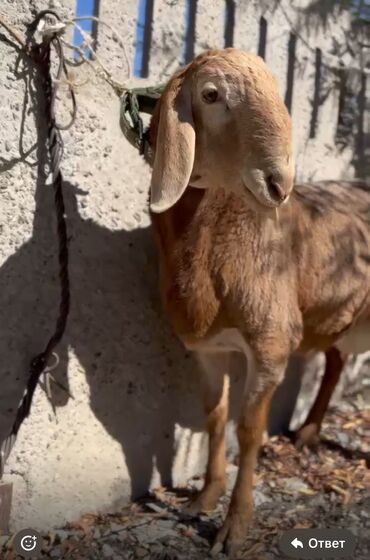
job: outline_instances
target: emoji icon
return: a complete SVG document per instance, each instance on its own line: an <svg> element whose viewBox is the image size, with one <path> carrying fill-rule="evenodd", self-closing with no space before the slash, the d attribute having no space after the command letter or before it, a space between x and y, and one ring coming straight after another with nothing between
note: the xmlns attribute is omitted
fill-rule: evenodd
<svg viewBox="0 0 370 560"><path fill-rule="evenodd" d="M38 532L33 529L25 529L17 533L14 538L13 543L15 551L17 554L24 558L35 558L41 552L42 548L42 536Z"/></svg>

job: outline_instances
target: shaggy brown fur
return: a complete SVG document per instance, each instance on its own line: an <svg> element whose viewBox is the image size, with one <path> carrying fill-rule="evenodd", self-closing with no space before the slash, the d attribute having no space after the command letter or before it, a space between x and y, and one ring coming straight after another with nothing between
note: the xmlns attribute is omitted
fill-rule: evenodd
<svg viewBox="0 0 370 560"><path fill-rule="evenodd" d="M225 428L228 412L228 358L231 350L240 350L248 356L248 378L238 432L240 451L239 470L228 514L216 539L215 550L223 547L232 555L244 540L252 512L252 487L253 473L272 395L283 375L290 355L295 350L327 350L346 341L345 335L367 326L370 316L370 193L362 183L330 182L296 185L287 204L281 204L292 188L290 121L270 74L259 59L229 49L204 55L171 80L152 120L151 139L156 153L152 180L153 226L159 250L163 304L175 331L187 347L197 352L205 366L204 397L210 443L205 487L190 508L192 512L213 509L225 488ZM212 117L208 107L203 108L197 96L199 81L202 95L214 88L225 92ZM277 198L266 187L271 173L278 184ZM199 177L202 189L187 186ZM325 394L320 399L318 419L326 398ZM204 81L199 73L200 66L208 75ZM230 110L235 119L225 125ZM239 84L233 89L236 78L235 70L239 76ZM254 172L245 174L243 164ZM244 187L238 183L242 172ZM204 116L214 120L209 126Z"/></svg>

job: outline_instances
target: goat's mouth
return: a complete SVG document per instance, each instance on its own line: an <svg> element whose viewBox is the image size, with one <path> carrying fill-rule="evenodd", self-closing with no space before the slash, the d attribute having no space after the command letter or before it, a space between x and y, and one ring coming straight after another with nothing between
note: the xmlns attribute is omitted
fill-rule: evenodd
<svg viewBox="0 0 370 560"><path fill-rule="evenodd" d="M253 196L259 204L266 208L273 209L280 207L282 205L287 203L289 199L290 193L286 193L279 183L277 183L271 175L264 180L252 186L250 186L248 181L243 181L244 186Z"/></svg>

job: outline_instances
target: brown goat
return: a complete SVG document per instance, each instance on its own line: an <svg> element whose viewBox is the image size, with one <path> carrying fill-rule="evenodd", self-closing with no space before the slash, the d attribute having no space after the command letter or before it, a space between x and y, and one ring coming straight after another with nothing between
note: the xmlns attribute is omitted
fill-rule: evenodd
<svg viewBox="0 0 370 560"><path fill-rule="evenodd" d="M328 350L333 347L345 352L359 352L369 348L370 308L370 192L358 183L328 182L293 186L293 169L290 119L273 78L262 60L236 49L204 53L170 80L156 108L150 127L150 139L154 152L151 197L152 223L159 250L161 290L164 307L177 334L187 348L196 351L204 367L204 399L209 437L209 455L204 488L190 506L192 512L212 510L225 490L225 427L228 415L228 365L231 351L242 352L248 359L248 372L242 410L237 432L240 448L239 470L226 519L216 538L215 550L223 548L232 555L244 540L253 510L252 489L253 474L272 395L283 376L289 357L294 350Z"/></svg>

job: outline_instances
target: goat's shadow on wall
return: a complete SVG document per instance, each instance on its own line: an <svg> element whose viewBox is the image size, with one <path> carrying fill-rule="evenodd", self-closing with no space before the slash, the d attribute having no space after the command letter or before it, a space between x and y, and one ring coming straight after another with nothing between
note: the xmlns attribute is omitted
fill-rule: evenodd
<svg viewBox="0 0 370 560"><path fill-rule="evenodd" d="M175 450L175 424L198 430L202 428L201 408L197 394L198 369L193 360L180 346L161 317L156 268L156 258L150 228L144 228L131 231L113 231L90 220L83 219L78 211L75 187L66 182L65 190L68 194L67 208L72 236L70 244L71 260L71 282L75 293L66 340L73 349L86 374L90 392L90 406L95 415L112 437L121 444L131 480L133 498L142 494L149 488L155 464L164 484L172 484L171 473Z"/></svg>

